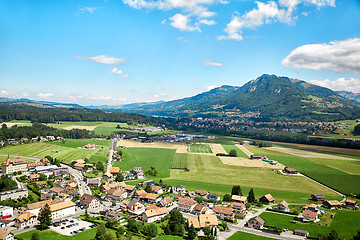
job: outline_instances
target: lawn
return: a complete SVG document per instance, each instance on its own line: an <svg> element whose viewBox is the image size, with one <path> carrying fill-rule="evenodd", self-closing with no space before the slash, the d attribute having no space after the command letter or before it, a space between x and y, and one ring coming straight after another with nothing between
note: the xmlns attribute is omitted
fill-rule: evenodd
<svg viewBox="0 0 360 240"><path fill-rule="evenodd" d="M265 212L260 215L265 221L265 226L274 226L276 225L280 228L286 228L292 230L299 229L308 231L310 233L310 237L316 237L320 234L324 234L328 233L333 229L339 233L343 237L350 239L356 232L360 227L356 228L353 223L360 222L360 211L355 211L341 210L337 211L330 225L326 225L327 220L326 218L323 224L320 219L320 223L291 223L294 217L269 212Z"/></svg>
<svg viewBox="0 0 360 240"><path fill-rule="evenodd" d="M174 169L183 169L187 168L187 155L189 154L183 153L175 153L171 163L171 168Z"/></svg>
<svg viewBox="0 0 360 240"><path fill-rule="evenodd" d="M141 167L145 171L150 169L150 166L154 166L158 172L157 176L155 178L165 178L170 176L170 172L171 164L173 158L176 151L175 149L167 149L145 148L127 148L123 150L123 162L114 162L112 166L119 167L123 170L130 170L134 167ZM153 176L148 176L148 178L153 178Z"/></svg>
<svg viewBox="0 0 360 240"><path fill-rule="evenodd" d="M230 192L230 190L221 190L224 189L231 189L231 186L239 184L243 188L248 190L250 188L259 189L261 193L270 193L281 202L282 198L291 203L296 203L306 201L309 196L315 192L320 192L330 198L338 198L338 196L333 192L301 176L292 176L280 175L271 169L242 167L223 165L218 157L205 155L192 154L188 154L188 164L189 172L185 172L184 170L176 169L171 169L170 179L167 179L167 181L180 183L186 186L192 185L195 188L201 187L202 183L207 186L202 189L212 191L216 185L220 187L215 192L226 194Z"/></svg>
<svg viewBox="0 0 360 240"><path fill-rule="evenodd" d="M50 144L66 147L77 148L82 147L88 144L95 144L101 148L109 149L111 145L111 140L104 140L86 139L67 139L63 142L64 141L57 141L47 142Z"/></svg>
<svg viewBox="0 0 360 240"><path fill-rule="evenodd" d="M91 156L98 156L105 157L105 163L108 153L108 151L100 149L80 149L72 147L68 147L60 146L54 144L44 143L40 143L36 142L36 143L23 144L23 145L10 146L0 149L0 154L6 154L22 156L38 158L42 158L49 155L62 161L69 163L74 160L87 158L91 160Z"/></svg>
<svg viewBox="0 0 360 240"><path fill-rule="evenodd" d="M190 145L190 152L197 153L212 153L212 151L209 145L207 144L194 144Z"/></svg>
<svg viewBox="0 0 360 240"><path fill-rule="evenodd" d="M256 235L243 232L236 232L236 233L232 235L232 236L227 239L230 240L236 240L240 239L249 240L261 240L272 239L274 238L269 238L261 236Z"/></svg>
<svg viewBox="0 0 360 240"><path fill-rule="evenodd" d="M222 145L225 150L229 153L231 150L235 150L237 152L237 156L240 157L242 157L248 159L248 156L242 151L237 147L234 145Z"/></svg>
<svg viewBox="0 0 360 240"><path fill-rule="evenodd" d="M179 236L165 235L158 238L156 238L154 239L161 240L183 240L185 239Z"/></svg>
<svg viewBox="0 0 360 240"><path fill-rule="evenodd" d="M93 239L95 236L97 229L93 228L77 234L72 236L67 236L59 234L51 230L39 231L38 230L39 233L40 239L47 239L52 240L50 239L63 240L76 240L89 239ZM31 240L31 237L33 233L37 231L37 230L32 230L15 236L18 238L20 238L24 240Z"/></svg>

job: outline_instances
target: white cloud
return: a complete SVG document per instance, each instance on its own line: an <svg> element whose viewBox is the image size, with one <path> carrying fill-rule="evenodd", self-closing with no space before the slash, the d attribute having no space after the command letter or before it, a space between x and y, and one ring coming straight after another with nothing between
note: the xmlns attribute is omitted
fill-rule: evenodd
<svg viewBox="0 0 360 240"><path fill-rule="evenodd" d="M102 7L83 7L79 10L82 11L86 11L92 14L96 11L100 9L102 9Z"/></svg>
<svg viewBox="0 0 360 240"><path fill-rule="evenodd" d="M98 56L86 57L80 56L76 56L77 58L84 59L88 59L94 61L98 63L100 63L108 65L119 65L119 64L124 62L127 60L124 58L118 58L110 56L104 55L96 55Z"/></svg>
<svg viewBox="0 0 360 240"><path fill-rule="evenodd" d="M309 81L310 83L324 87L329 88L336 91L347 91L360 93L360 79L354 78L339 78L336 80L332 81L328 79L322 80L313 80Z"/></svg>
<svg viewBox="0 0 360 240"><path fill-rule="evenodd" d="M206 91L209 91L216 88L220 87L221 86L210 85L212 86L207 86L206 89Z"/></svg>
<svg viewBox="0 0 360 240"><path fill-rule="evenodd" d="M195 26L190 26L189 23L189 15L185 15L181 14L177 13L179 14L176 14L172 17L170 18L171 22L171 25L176 28L180 29L182 31L200 31L199 27Z"/></svg>
<svg viewBox="0 0 360 240"><path fill-rule="evenodd" d="M54 94L50 93L38 93L37 96L38 98L42 98L45 99L50 98L54 96Z"/></svg>
<svg viewBox="0 0 360 240"><path fill-rule="evenodd" d="M209 59L208 60L204 60L202 63L203 65L210 66L218 66L216 67L224 66L227 64L223 62L217 62L213 60Z"/></svg>
<svg viewBox="0 0 360 240"><path fill-rule="evenodd" d="M0 93L1 96L6 96L10 95L10 93L4 90L1 90Z"/></svg>
<svg viewBox="0 0 360 240"><path fill-rule="evenodd" d="M123 71L116 68L113 68L111 71L111 73L120 74L124 73L123 72Z"/></svg>
<svg viewBox="0 0 360 240"><path fill-rule="evenodd" d="M310 44L301 46L292 51L286 58L282 60L282 64L287 67L309 69L320 71L328 70L332 70L337 73L349 71L353 72L358 73L360 72L360 38L355 38L342 41L334 41L327 44Z"/></svg>
<svg viewBox="0 0 360 240"><path fill-rule="evenodd" d="M120 98L109 96L89 96L91 97L87 97L92 100L103 101L125 101L128 99L126 98Z"/></svg>
<svg viewBox="0 0 360 240"><path fill-rule="evenodd" d="M272 24L278 22L289 24L295 24L295 21L297 18L296 14L294 14L299 4L315 5L319 8L323 6L335 6L335 0L278 0L278 2L272 1L263 2L255 1L256 7L242 15L237 14L233 15L232 19L224 30L226 34L218 37L219 40L224 40L229 39L239 41L243 39L243 29L254 29L265 24Z"/></svg>
<svg viewBox="0 0 360 240"><path fill-rule="evenodd" d="M30 95L30 94L25 92L21 94L23 95L21 96L25 97L29 97Z"/></svg>
<svg viewBox="0 0 360 240"><path fill-rule="evenodd" d="M211 20L203 19L199 21L199 23L207 25L215 25L216 24L215 20Z"/></svg>
<svg viewBox="0 0 360 240"><path fill-rule="evenodd" d="M120 76L123 78L128 78L130 76L128 74L124 74Z"/></svg>

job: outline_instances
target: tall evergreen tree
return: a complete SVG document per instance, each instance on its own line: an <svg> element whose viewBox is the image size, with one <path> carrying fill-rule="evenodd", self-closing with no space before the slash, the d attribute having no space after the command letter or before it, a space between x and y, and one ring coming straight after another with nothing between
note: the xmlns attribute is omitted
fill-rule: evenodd
<svg viewBox="0 0 360 240"><path fill-rule="evenodd" d="M188 239L192 239L191 240L196 238L197 237L197 233L193 225L191 225L188 231Z"/></svg>
<svg viewBox="0 0 360 240"><path fill-rule="evenodd" d="M256 201L253 189L252 187L249 192L248 198L248 202L251 203L255 203Z"/></svg>
<svg viewBox="0 0 360 240"><path fill-rule="evenodd" d="M106 229L105 224L101 223L103 224L99 224L97 227L97 230L94 240L105 240L107 230Z"/></svg>
<svg viewBox="0 0 360 240"><path fill-rule="evenodd" d="M39 229L42 230L48 229L51 224L52 224L51 213L50 208L48 204L46 204L41 210L39 214L38 220L40 224Z"/></svg>
<svg viewBox="0 0 360 240"><path fill-rule="evenodd" d="M231 194L234 195L238 195L242 196L242 194L241 187L238 185L236 185L232 187L232 191Z"/></svg>
<svg viewBox="0 0 360 240"><path fill-rule="evenodd" d="M150 184L147 184L144 190L146 191L144 192L151 193L152 191L152 189Z"/></svg>

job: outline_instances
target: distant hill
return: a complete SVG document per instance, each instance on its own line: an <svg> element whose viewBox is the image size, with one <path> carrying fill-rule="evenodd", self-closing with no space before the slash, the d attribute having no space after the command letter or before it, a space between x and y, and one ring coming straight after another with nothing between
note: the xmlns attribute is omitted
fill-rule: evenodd
<svg viewBox="0 0 360 240"><path fill-rule="evenodd" d="M345 98L358 102L360 102L360 93L356 93L345 91L337 91L338 94Z"/></svg>
<svg viewBox="0 0 360 240"><path fill-rule="evenodd" d="M311 84L303 81L286 77L280 77L273 75L264 74L258 78L250 81L241 87L227 86L222 86L192 97L167 102L135 107L121 110L135 113L139 113L175 117L225 117L238 116L258 117L269 120L326 121L330 121L355 118L360 116L360 104L345 98L330 89Z"/></svg>

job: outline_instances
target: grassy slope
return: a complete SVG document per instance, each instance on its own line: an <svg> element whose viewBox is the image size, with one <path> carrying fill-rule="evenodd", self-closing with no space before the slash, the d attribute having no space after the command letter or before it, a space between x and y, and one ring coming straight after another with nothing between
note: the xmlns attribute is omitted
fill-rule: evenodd
<svg viewBox="0 0 360 240"><path fill-rule="evenodd" d="M272 239L274 238L269 238L261 236L256 235L243 232L236 232L236 233L232 235L232 236L227 239L230 240L236 240L240 239L249 240L261 240Z"/></svg>
<svg viewBox="0 0 360 240"><path fill-rule="evenodd" d="M49 239L49 240L53 239L62 240L76 240L89 239L93 239L95 236L96 232L96 228L93 228L77 234L73 236L66 236L62 235L50 230L40 231L38 231L39 233L40 239ZM24 240L31 240L31 237L33 233L37 231L37 230L33 230L20 234L19 234L15 236Z"/></svg>
<svg viewBox="0 0 360 240"><path fill-rule="evenodd" d="M237 147L234 145L222 145L225 150L229 153L232 150L236 150L238 158L239 157L241 157L249 159L248 158L248 156L242 151Z"/></svg>
<svg viewBox="0 0 360 240"><path fill-rule="evenodd" d="M175 153L171 163L171 168L176 169L183 169L187 168L187 155L189 154L183 153Z"/></svg>
<svg viewBox="0 0 360 240"><path fill-rule="evenodd" d="M292 230L299 229L309 231L311 237L317 237L318 234L324 234L328 233L333 229L337 231L340 235L348 239L355 235L356 231L359 230L353 223L360 222L360 215L358 211L341 210L343 211L335 211L335 216L330 225L327 226L323 225L306 223L290 223L293 219L293 217L274 213L266 212L259 215L266 221L265 224L267 226L276 226L286 228ZM320 224L323 222L320 220Z"/></svg>
<svg viewBox="0 0 360 240"><path fill-rule="evenodd" d="M245 189L248 189L252 187L259 190L259 192L265 192L273 194L275 198L281 198L287 201L292 202L306 201L310 194L314 192L320 192L332 198L337 197L333 192L328 190L313 182L302 177L280 175L270 169L258 168L251 168L223 165L219 159L215 156L211 156L188 154L188 164L189 172L185 172L184 170L172 169L171 172L170 182L182 182L186 185L190 185L195 187L199 187L203 184L207 184L207 187L214 188L217 184L219 187L216 192L225 194L231 192L224 189L231 189L231 186L239 184Z"/></svg>
<svg viewBox="0 0 360 240"><path fill-rule="evenodd" d="M64 143L61 141L53 141L48 143L54 145L68 147L75 148L82 147L90 143L90 144L94 144L98 145L101 149L101 147L104 147L108 149L110 148L111 142L110 140L103 140L85 139L66 139Z"/></svg>
<svg viewBox="0 0 360 240"><path fill-rule="evenodd" d="M123 170L129 170L135 167L142 167L144 171L149 170L150 166L154 166L158 172L158 175L154 178L164 178L169 177L170 174L171 162L173 158L176 151L175 149L166 149L144 148L127 148L123 150L123 162L114 162L113 166L119 167Z"/></svg>

